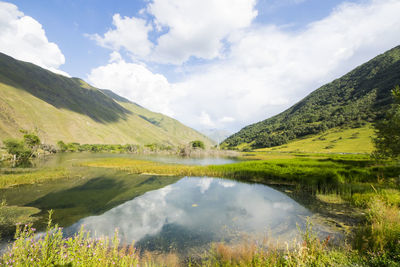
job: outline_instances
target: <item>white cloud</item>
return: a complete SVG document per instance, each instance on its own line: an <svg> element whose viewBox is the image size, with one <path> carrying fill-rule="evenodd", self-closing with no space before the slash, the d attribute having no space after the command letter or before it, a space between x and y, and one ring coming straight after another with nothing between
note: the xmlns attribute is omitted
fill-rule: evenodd
<svg viewBox="0 0 400 267"><path fill-rule="evenodd" d="M0 51L17 59L34 63L42 67L63 75L70 76L58 68L65 63L65 58L58 46L54 43L48 41L46 34L40 23L31 17L23 14L16 5L4 2L0 2Z"/></svg>
<svg viewBox="0 0 400 267"><path fill-rule="evenodd" d="M219 119L219 122L226 123L234 122L235 120L234 118L227 116L222 117L224 118Z"/></svg>
<svg viewBox="0 0 400 267"><path fill-rule="evenodd" d="M172 110L171 99L180 95L168 82L166 78L160 74L154 74L143 65L125 62L117 52L112 52L109 64L93 69L88 76L88 80L94 85L99 88L104 88L113 90L116 93L140 104L141 105L154 111L160 112L170 116L174 115Z"/></svg>
<svg viewBox="0 0 400 267"><path fill-rule="evenodd" d="M138 18L121 17L120 14L115 14L113 17L113 24L116 29L109 29L102 38L99 34L87 35L90 38L94 40L101 46L112 49L118 51L123 48L127 50L133 58L139 57L140 58L146 57L151 51L152 47L152 43L148 39L148 33L152 30L152 26L148 24L145 20Z"/></svg>
<svg viewBox="0 0 400 267"><path fill-rule="evenodd" d="M204 111L202 111L200 115L199 117L198 115L198 121L201 125L211 128L215 126L215 125L212 121L208 113Z"/></svg>
<svg viewBox="0 0 400 267"><path fill-rule="evenodd" d="M179 1L175 0L161 1L155 0L147 7L147 12L153 14L158 27L166 27L170 30L161 36L153 49L155 54L149 54L147 62L155 59L161 62L180 63L192 56L208 59L214 58L206 64L194 66L186 64L178 67L185 76L181 81L171 84L163 76L145 71L146 84L153 84L147 88L130 77L125 69L140 69L145 67L123 62L109 73L115 63L109 64L107 71L89 77L94 84L105 84L112 89L119 88L117 91L139 103L159 111L166 110L187 125L200 129L206 127L235 130L246 125L269 117L290 106L318 87L342 75L371 58L399 44L400 36L400 0L374 0L341 4L326 18L316 21L297 31L273 25L250 24L256 13L253 1L200 1ZM127 88L133 89L142 88L141 93L128 93ZM221 57L222 41L229 46ZM148 100L155 96L157 104L153 105ZM232 9L226 7L229 3Z"/></svg>
<svg viewBox="0 0 400 267"><path fill-rule="evenodd" d="M185 62L192 56L205 59L212 59L221 56L223 48L223 39L229 36L232 32L249 26L254 18L258 15L255 9L256 0L183 0L153 0L148 7L148 12L155 17L155 21L158 27L166 27L168 32L160 36L157 41L157 45L154 52L153 59L159 62L179 64Z"/></svg>
<svg viewBox="0 0 400 267"><path fill-rule="evenodd" d="M206 112L210 118L232 117L237 120L233 123L218 123L212 120L208 124L215 123L216 127L230 127L234 130L249 124L269 117L290 106L318 87L342 75L373 57L399 44L400 36L400 17L397 13L400 9L400 2L393 0L386 1L371 1L354 4L345 3L336 8L328 17L310 24L304 30L295 32L272 25L258 25L232 34L229 40L231 44L231 50L229 55L226 59L211 63L192 72L181 82L175 85L180 88L185 88L193 101L182 106L174 102L175 112L180 120L192 126L198 127L193 119L199 110ZM184 103L182 98L179 103Z"/></svg>

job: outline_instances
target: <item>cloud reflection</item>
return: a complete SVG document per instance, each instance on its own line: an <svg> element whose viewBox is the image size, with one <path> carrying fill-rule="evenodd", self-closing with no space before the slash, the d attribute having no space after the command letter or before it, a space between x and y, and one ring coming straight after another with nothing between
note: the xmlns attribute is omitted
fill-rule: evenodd
<svg viewBox="0 0 400 267"><path fill-rule="evenodd" d="M163 227L173 225L180 226L173 229L185 229L185 232L191 232L195 235L206 232L211 238L210 242L230 238L226 235L234 231L264 236L267 232L272 236L285 234L292 236L296 231L296 222L300 222L304 217L310 215L306 209L282 193L266 186L244 184L228 180L209 178L184 178L176 183L158 190L154 190L112 209L101 215L88 217L71 226L70 231L76 231L83 224L85 228L98 236L103 235L114 235L114 229L118 228L122 239L127 242L138 241L144 238L148 239L161 234Z"/></svg>

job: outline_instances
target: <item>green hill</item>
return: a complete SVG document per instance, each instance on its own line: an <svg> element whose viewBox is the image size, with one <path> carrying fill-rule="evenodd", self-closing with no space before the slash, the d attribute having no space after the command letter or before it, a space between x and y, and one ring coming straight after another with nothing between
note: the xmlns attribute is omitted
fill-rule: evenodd
<svg viewBox="0 0 400 267"><path fill-rule="evenodd" d="M226 139L222 145L229 148L250 146L254 148L262 148L279 146L294 140L312 135L320 134L330 129L364 128L372 122L381 118L385 110L387 110L392 102L391 91L395 85L400 84L400 45L360 66L342 77L316 90L295 105L283 112L266 120L248 126Z"/></svg>
<svg viewBox="0 0 400 267"><path fill-rule="evenodd" d="M100 90L77 78L70 78L50 72L33 64L16 60L0 52L0 140L11 137L20 137L20 129L36 131L43 142L49 144L54 144L59 140L66 142L73 142L93 144L145 144L156 143L174 146L187 143L194 140L201 140L211 146L211 142L207 137L171 118L161 114L152 112L108 90Z"/></svg>

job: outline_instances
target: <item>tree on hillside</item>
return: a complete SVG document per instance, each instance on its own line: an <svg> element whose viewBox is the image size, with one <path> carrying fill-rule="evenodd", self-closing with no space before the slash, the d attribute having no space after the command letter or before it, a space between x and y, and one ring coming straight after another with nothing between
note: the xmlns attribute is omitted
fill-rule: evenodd
<svg viewBox="0 0 400 267"><path fill-rule="evenodd" d="M373 140L375 144L376 150L374 153L377 157L388 157L395 158L400 156L400 86L397 85L392 91L392 94L395 100L395 102L387 113L384 119L376 123L375 124L376 136Z"/></svg>

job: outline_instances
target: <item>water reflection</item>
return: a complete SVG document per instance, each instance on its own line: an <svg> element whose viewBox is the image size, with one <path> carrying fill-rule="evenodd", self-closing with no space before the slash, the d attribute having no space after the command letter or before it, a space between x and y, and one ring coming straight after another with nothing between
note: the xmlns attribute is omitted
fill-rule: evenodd
<svg viewBox="0 0 400 267"><path fill-rule="evenodd" d="M175 249L182 250L193 247L199 247L213 241L231 241L245 233L250 236L265 237L265 235L283 240L292 239L297 233L296 222L303 226L305 217L310 215L309 211L282 193L264 185L252 185L221 179L192 177L194 178L184 178L176 183L157 190L148 192L143 195L114 208L99 216L92 216L81 220L66 230L71 234L78 230L82 224L89 230L99 236L104 235L113 236L115 227L119 229L120 237L127 242L135 241L138 246L148 249L165 250Z"/></svg>
<svg viewBox="0 0 400 267"><path fill-rule="evenodd" d="M198 165L219 165L233 163L240 161L236 158L222 157L183 157L176 155L140 154L127 154L105 153L96 153L82 152L80 153L60 153L53 155L49 155L45 157L40 158L34 161L35 166L40 167L47 167L70 166L76 165L83 161L88 161L96 159L107 158L129 158L137 160L141 160L158 162L168 164Z"/></svg>

